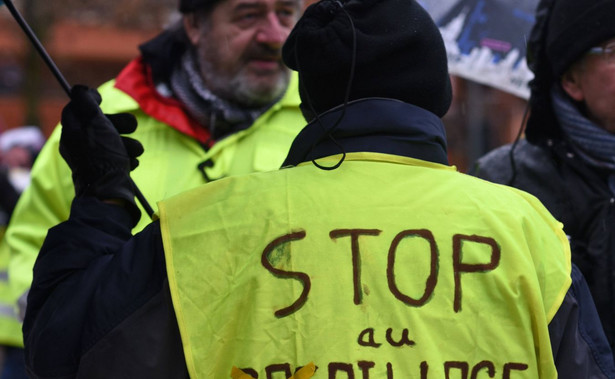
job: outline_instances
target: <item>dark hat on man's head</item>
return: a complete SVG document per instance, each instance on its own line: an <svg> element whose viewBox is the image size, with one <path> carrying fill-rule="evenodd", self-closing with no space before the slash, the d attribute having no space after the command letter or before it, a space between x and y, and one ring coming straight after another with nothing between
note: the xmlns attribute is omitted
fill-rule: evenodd
<svg viewBox="0 0 615 379"><path fill-rule="evenodd" d="M559 78L569 67L591 48L615 36L615 1L611 0L559 0L554 2L547 31L546 52L550 62L555 78Z"/></svg>
<svg viewBox="0 0 615 379"><path fill-rule="evenodd" d="M551 91L553 86L560 82L562 75L591 48L598 45L615 36L615 0L540 0L536 9L536 21L528 38L527 59L528 65L534 74L534 78L530 83L531 96L529 102L531 110L525 132L527 140L533 143L541 143L554 138L561 138L562 133L553 110L551 99Z"/></svg>
<svg viewBox="0 0 615 379"><path fill-rule="evenodd" d="M300 92L303 103L310 102L316 112L321 113L344 103L353 61L353 33L356 33L356 67L350 90L349 100L371 97L381 97L397 99L421 107L441 117L446 113L450 105L452 96L445 48L439 30L427 12L414 0L353 0L345 1L323 0L308 7L288 38L283 48L283 60L290 68L300 72Z"/></svg>
<svg viewBox="0 0 615 379"><path fill-rule="evenodd" d="M181 13L188 13L193 12L199 9L204 7L208 7L212 6L222 0L179 0L178 8Z"/></svg>

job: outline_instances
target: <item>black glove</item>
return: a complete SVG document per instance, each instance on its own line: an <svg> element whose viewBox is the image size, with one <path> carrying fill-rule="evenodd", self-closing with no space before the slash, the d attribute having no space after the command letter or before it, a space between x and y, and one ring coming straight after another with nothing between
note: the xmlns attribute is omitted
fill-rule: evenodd
<svg viewBox="0 0 615 379"><path fill-rule="evenodd" d="M71 89L71 100L62 111L62 132L60 142L60 153L71 169L76 197L92 196L102 200L121 200L131 215L135 224L140 219L140 212L135 202L135 189L129 172L138 166L137 157L143 153L143 147L137 140L119 135L122 133L131 133L136 129L137 123L133 115L126 113L105 116L100 108L101 98L97 91L78 84Z"/></svg>

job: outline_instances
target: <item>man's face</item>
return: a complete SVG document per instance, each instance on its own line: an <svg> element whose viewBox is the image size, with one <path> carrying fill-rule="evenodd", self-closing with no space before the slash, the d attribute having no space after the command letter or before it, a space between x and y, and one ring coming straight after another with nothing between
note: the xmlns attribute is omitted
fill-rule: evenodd
<svg viewBox="0 0 615 379"><path fill-rule="evenodd" d="M206 85L212 92L221 97L246 106L262 106L270 103L283 94L287 87L290 73L283 63L281 57L281 48L300 15L301 9L301 0L223 0L213 8L206 22L185 23L188 35L197 50L202 75Z"/></svg>
<svg viewBox="0 0 615 379"><path fill-rule="evenodd" d="M579 62L572 67L562 80L562 86L567 93L575 100L584 103L589 117L591 120L611 133L615 133L615 37L600 46L608 49L612 48L614 51L611 53L593 54L595 53L588 54Z"/></svg>

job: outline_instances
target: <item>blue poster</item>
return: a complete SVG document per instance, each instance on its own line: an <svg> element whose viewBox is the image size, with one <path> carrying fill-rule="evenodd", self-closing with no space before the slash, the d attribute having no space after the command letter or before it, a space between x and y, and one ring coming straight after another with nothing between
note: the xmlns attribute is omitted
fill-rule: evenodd
<svg viewBox="0 0 615 379"><path fill-rule="evenodd" d="M452 74L511 93L525 99L529 97L528 83L534 76L527 66L525 59L527 39L534 21L534 10L538 0L518 0L514 1L500 0L418 0L431 15L440 29L446 46L449 64L449 70Z"/></svg>

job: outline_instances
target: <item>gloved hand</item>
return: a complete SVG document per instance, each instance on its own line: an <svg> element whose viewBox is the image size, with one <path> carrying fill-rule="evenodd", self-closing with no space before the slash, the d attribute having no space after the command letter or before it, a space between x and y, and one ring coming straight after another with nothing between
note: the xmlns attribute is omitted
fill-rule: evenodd
<svg viewBox="0 0 615 379"><path fill-rule="evenodd" d="M138 166L137 157L143 153L143 147L137 140L119 135L122 133L131 133L136 129L137 123L133 115L126 113L105 116L100 108L101 98L97 91L77 84L71 90L71 100L63 109L61 118L62 128L60 143L60 153L71 169L76 197L92 196L102 200L118 200L123 203L131 215L135 224L139 220L140 212L135 202L135 189L129 172Z"/></svg>

